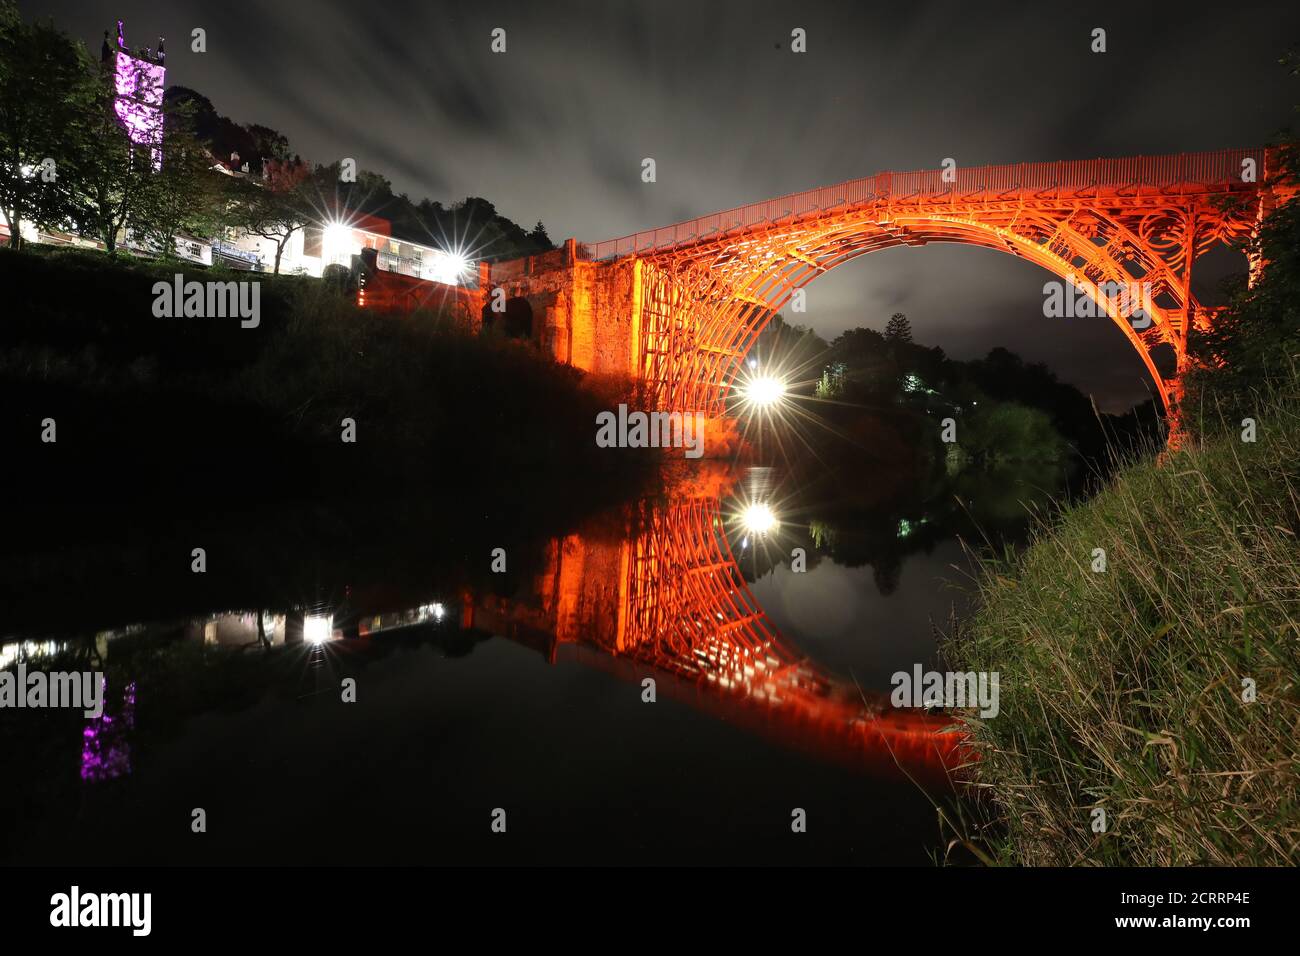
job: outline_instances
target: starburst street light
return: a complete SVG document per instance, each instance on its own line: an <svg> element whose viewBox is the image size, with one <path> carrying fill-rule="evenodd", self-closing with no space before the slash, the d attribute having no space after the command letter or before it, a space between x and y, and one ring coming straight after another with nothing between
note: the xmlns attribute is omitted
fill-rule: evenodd
<svg viewBox="0 0 1300 956"><path fill-rule="evenodd" d="M353 229L351 225L338 221L329 221L323 229L323 237L322 260L323 264L346 264L351 256L353 248Z"/></svg>
<svg viewBox="0 0 1300 956"><path fill-rule="evenodd" d="M350 225L340 222L331 222L325 226L325 237L331 246L343 246L351 241L353 229Z"/></svg>
<svg viewBox="0 0 1300 956"><path fill-rule="evenodd" d="M781 400L786 392L786 384L782 379L769 375L752 377L744 387L744 395L747 401L756 406L765 407L772 406Z"/></svg>
<svg viewBox="0 0 1300 956"><path fill-rule="evenodd" d="M468 274L470 265L469 258L455 251L437 254L430 271L429 279L451 285L456 285Z"/></svg>

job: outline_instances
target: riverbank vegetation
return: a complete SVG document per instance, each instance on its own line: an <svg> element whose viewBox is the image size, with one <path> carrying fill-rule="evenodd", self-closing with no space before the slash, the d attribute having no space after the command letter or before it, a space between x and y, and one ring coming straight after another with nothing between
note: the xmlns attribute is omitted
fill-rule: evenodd
<svg viewBox="0 0 1300 956"><path fill-rule="evenodd" d="M1105 470L1114 447L1139 448L1143 439L1159 433L1160 422L1150 401L1122 417L1100 413L1079 389L1060 380L1044 364L1028 362L1005 348L995 346L984 358L964 361L949 358L941 348L914 343L907 317L900 313L890 319L883 333L864 327L850 329L828 342L807 328L790 325L779 315L763 330L751 355L760 369L787 377L807 414L801 417L822 426L805 428L819 458L837 460L861 456L894 463L907 456L940 468L995 467L1023 463L1083 465L1092 470Z"/></svg>
<svg viewBox="0 0 1300 956"><path fill-rule="evenodd" d="M356 481L404 488L498 483L516 489L519 469L527 468L533 486L616 483L638 472L637 454L603 455L591 439L596 413L621 399L618 387L597 389L579 371L549 362L524 345L474 336L442 310L397 317L362 310L325 283L303 277L260 275L260 317L256 327L242 327L240 319L154 318L154 282L171 282L176 266L80 251L32 247L24 251L0 250L0 284L6 289L7 309L0 327L0 387L8 412L0 428L11 457L11 480L41 496L76 487L80 496L118 494L144 498L160 491L267 497L354 488ZM240 280L248 273L186 269L187 279ZM44 420L54 420L57 442L42 442ZM344 442L344 418L355 422L355 442Z"/></svg>
<svg viewBox="0 0 1300 956"><path fill-rule="evenodd" d="M1300 214L1292 203L1272 215L1258 242L1268 268L1253 288L1241 287L1213 333L1192 342L1204 366L1194 377L1183 411L1189 440L1166 457L1128 462L1095 498L1064 509L1021 554L984 562L978 584L979 608L951 637L944 652L953 669L999 672L1002 709L995 720L965 720L980 758L970 772L993 814L982 836L1002 862L1036 865L1294 865L1300 857L1300 690L1300 378L1300 295Z"/></svg>

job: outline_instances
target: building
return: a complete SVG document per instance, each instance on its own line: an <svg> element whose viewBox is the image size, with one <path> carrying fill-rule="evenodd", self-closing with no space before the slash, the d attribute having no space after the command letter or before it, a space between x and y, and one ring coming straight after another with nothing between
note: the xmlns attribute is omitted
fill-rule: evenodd
<svg viewBox="0 0 1300 956"><path fill-rule="evenodd" d="M481 272L463 257L430 244L393 236L389 220L353 211L337 210L293 230L280 253L279 272L319 277L333 264L353 271L363 260L366 273L404 278L372 286L372 299L396 309L413 309L435 301L452 287L478 288ZM157 49L127 47L122 20L118 20L115 40L106 29L101 50L101 67L115 87L114 111L133 142L150 148L154 170L161 169L164 125L165 58L164 39L159 37ZM176 235L174 255L193 264L266 272L276 268L277 240L235 228L218 237ZM59 230L39 229L25 221L19 224L25 241L102 249L102 243L78 235L71 225ZM227 163L213 156L213 173L249 179L249 165L235 155ZM159 250L127 229L120 245L136 255L155 256ZM8 230L0 222L0 240L8 239Z"/></svg>
<svg viewBox="0 0 1300 956"><path fill-rule="evenodd" d="M112 64L116 95L115 111L133 143L150 146L154 169L160 168L162 160L161 148L164 129L163 99L165 87L165 65L164 38L159 38L157 52L147 47L133 51L125 43L123 21L117 20L116 47L110 45L107 30L101 52L101 63Z"/></svg>
<svg viewBox="0 0 1300 956"><path fill-rule="evenodd" d="M285 245L280 262L280 273L321 276L326 266L335 265L351 268L354 257L362 256L362 250L374 250L377 269L421 280L451 285L477 282L477 274L466 259L433 246L393 236L390 222L380 217L354 212L338 211L325 221L308 223L294 232ZM236 230L217 246L218 258L230 266L268 271L274 267L277 243L272 239Z"/></svg>

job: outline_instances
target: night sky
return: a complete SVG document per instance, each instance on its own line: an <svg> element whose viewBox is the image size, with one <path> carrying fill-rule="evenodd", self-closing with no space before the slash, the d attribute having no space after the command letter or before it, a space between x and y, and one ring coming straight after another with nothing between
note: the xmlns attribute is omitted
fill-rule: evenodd
<svg viewBox="0 0 1300 956"><path fill-rule="evenodd" d="M278 128L305 159L323 163L347 156L391 179L396 191L447 202L478 194L526 228L541 218L554 240L599 241L753 201L884 171L936 168L946 156L965 166L1262 145L1292 120L1296 88L1276 61L1300 36L1300 4L1051 4L1016 10L1009 4L814 2L487 2L201 2L197 0L19 0L25 16L47 16L98 52L102 31L124 18L128 45L153 45L160 34L168 39L168 83L196 88L229 118ZM892 312L907 312L917 340L966 359L1003 344L1092 393L1105 410L1119 410L1149 394L1142 365L1116 328L1105 319L1046 319L1042 315L1043 270L993 251L954 246L891 250L857 260L812 284L803 321L828 338L855 324L881 329ZM1108 53L1090 53L1092 28L1107 29ZM789 52L793 27L807 30L807 54ZM207 53L189 52L192 28L207 30ZM490 53L490 32L506 28L508 52ZM643 157L656 158L658 182L641 183Z"/></svg>

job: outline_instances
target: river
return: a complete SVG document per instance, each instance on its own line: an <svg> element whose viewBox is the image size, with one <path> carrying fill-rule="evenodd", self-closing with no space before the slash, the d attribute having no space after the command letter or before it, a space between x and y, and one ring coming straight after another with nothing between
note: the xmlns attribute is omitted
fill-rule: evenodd
<svg viewBox="0 0 1300 956"><path fill-rule="evenodd" d="M966 757L949 715L890 704L891 674L939 666L938 637L969 607L967 547L1023 541L1028 511L1061 490L1063 479L1053 469L937 476L759 467L702 463L665 475L655 492L550 528L504 520L489 507L403 500L344 516L332 505L301 502L289 516L239 509L212 519L200 574L184 536L116 550L92 538L21 558L35 582L0 621L0 665L103 673L105 715L34 709L1 711L0 859L8 863L839 863L929 865L943 854L934 803L956 799L949 775ZM160 571L158 553L169 549L184 556Z"/></svg>

